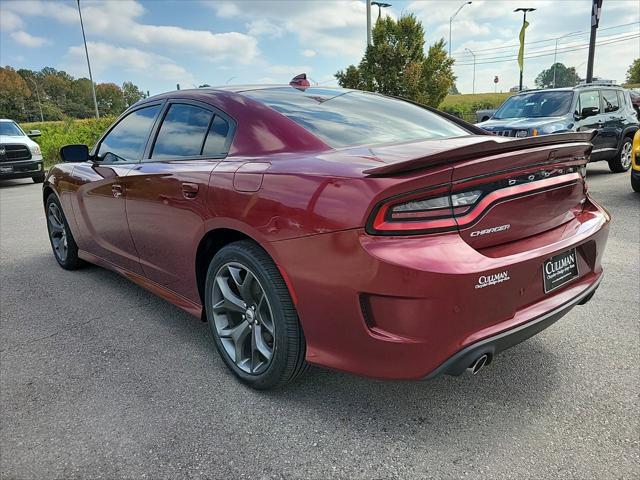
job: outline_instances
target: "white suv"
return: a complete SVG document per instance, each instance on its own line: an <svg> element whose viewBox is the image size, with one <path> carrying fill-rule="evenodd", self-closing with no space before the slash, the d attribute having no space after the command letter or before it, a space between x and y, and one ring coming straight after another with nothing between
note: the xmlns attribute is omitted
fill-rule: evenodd
<svg viewBox="0 0 640 480"><path fill-rule="evenodd" d="M25 178L31 177L35 183L43 183L45 176L43 165L43 157L41 151L40 146L28 137L35 137L40 136L40 130L31 130L27 135L13 120L7 119L0 119L0 180L6 179Z"/></svg>

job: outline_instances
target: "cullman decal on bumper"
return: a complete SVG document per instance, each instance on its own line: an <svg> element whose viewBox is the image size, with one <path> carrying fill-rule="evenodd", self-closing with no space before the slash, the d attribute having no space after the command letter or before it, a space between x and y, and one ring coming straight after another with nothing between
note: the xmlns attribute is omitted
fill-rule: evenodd
<svg viewBox="0 0 640 480"><path fill-rule="evenodd" d="M504 282L510 280L508 271L504 271L502 272L490 275L483 275L479 277L478 282L475 286L476 289L478 289L493 285Z"/></svg>

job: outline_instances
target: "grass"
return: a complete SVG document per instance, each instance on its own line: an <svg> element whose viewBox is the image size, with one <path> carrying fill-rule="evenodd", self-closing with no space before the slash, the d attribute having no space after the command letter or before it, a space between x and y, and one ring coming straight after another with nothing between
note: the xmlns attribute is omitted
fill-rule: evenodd
<svg viewBox="0 0 640 480"><path fill-rule="evenodd" d="M512 93L488 93L470 94L448 95L439 107L442 110L460 117L466 120L475 122L475 111L483 109L494 109L499 107Z"/></svg>
<svg viewBox="0 0 640 480"><path fill-rule="evenodd" d="M76 120L72 119L61 121L24 123L20 125L22 129L26 131L33 130L40 130L42 135L33 139L40 145L43 154L45 165L45 169L60 161L59 154L60 147L69 144L85 144L91 147L111 124L115 120L112 116L98 119L86 119Z"/></svg>

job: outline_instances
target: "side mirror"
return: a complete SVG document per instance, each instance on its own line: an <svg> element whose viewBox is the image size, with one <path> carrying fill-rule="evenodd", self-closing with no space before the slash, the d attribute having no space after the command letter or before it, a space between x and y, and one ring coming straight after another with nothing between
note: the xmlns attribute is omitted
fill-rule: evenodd
<svg viewBox="0 0 640 480"><path fill-rule="evenodd" d="M27 136L32 138L35 137L40 137L41 135L41 134L40 130L30 130L27 134Z"/></svg>
<svg viewBox="0 0 640 480"><path fill-rule="evenodd" d="M586 118L600 114L599 113L599 108L597 107L586 107L581 110L581 116L582 118Z"/></svg>
<svg viewBox="0 0 640 480"><path fill-rule="evenodd" d="M89 160L89 149L87 145L79 144L73 144L71 145L66 145L60 148L60 156L63 162L69 162L73 163L78 162L84 162Z"/></svg>

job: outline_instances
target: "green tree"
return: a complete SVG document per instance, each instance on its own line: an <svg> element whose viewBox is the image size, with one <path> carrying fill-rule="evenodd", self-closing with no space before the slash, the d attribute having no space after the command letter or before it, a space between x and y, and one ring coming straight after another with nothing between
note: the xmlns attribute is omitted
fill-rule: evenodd
<svg viewBox="0 0 640 480"><path fill-rule="evenodd" d="M145 97L145 94L133 83L129 81L125 81L122 86L122 90L126 105L128 107L134 104Z"/></svg>
<svg viewBox="0 0 640 480"><path fill-rule="evenodd" d="M351 65L344 71L340 71L335 74L335 76L342 87L352 89L364 89L361 76L360 71L357 66Z"/></svg>
<svg viewBox="0 0 640 480"><path fill-rule="evenodd" d="M10 118L19 121L25 120L27 116L26 109L27 100L31 97L31 91L26 82L13 68L7 66L5 67L0 67L0 117L5 118Z"/></svg>
<svg viewBox="0 0 640 480"><path fill-rule="evenodd" d="M555 68L555 87L571 87L577 85L581 80L574 67L567 67L561 63L555 63L548 69L542 71L535 79L535 84L540 88L554 88L554 66Z"/></svg>
<svg viewBox="0 0 640 480"><path fill-rule="evenodd" d="M98 104L98 108L101 114L107 116L113 116L118 115L124 111L126 107L125 100L123 93L119 86L113 83L101 83L96 86L96 95Z"/></svg>
<svg viewBox="0 0 640 480"><path fill-rule="evenodd" d="M631 84L640 84L640 58L636 58L632 63L629 68L627 72L626 83Z"/></svg>
<svg viewBox="0 0 640 480"><path fill-rule="evenodd" d="M453 61L446 53L443 39L430 46L426 57L424 51L425 42L422 24L411 14L401 16L397 21L389 17L382 18L377 21L372 33L373 45L368 46L363 58L358 66L351 65L344 71L340 70L335 75L340 85L347 88L354 88L407 98L418 102L436 107L441 103L455 82L455 77L452 69Z"/></svg>

